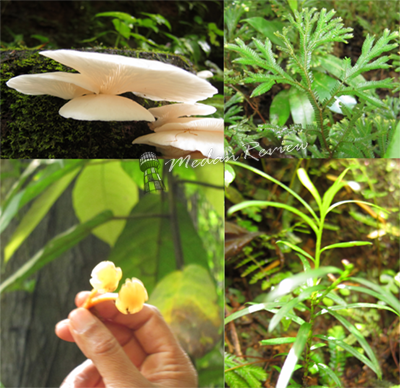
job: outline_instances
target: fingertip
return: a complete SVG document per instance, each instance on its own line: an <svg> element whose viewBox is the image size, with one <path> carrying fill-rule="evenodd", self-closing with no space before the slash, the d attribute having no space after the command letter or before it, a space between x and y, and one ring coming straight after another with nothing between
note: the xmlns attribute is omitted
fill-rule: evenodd
<svg viewBox="0 0 400 388"><path fill-rule="evenodd" d="M90 292L88 291L82 291L78 293L75 298L75 304L77 307L81 307L84 303L90 294Z"/></svg>
<svg viewBox="0 0 400 388"><path fill-rule="evenodd" d="M70 334L69 323L69 319L64 319L56 324L55 329L55 334L61 339L70 342L74 342L74 340L71 333Z"/></svg>

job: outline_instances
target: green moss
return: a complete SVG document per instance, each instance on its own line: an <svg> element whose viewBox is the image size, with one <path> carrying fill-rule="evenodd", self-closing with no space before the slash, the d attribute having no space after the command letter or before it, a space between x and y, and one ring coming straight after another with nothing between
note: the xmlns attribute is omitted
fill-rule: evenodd
<svg viewBox="0 0 400 388"><path fill-rule="evenodd" d="M33 74L58 71L76 71L38 54L37 50L1 51L1 132L2 158L19 159L46 158L138 158L145 152L155 148L144 145L132 145L132 141L138 137L151 132L148 127L147 122L128 122L80 121L61 117L58 113L59 109L67 102L62 99L49 96L33 96L25 95L7 87L6 83L10 78L23 74ZM166 55L162 53L152 53L107 49L95 49L99 52L158 60L176 65L186 69L190 68L188 62L178 56ZM147 108L158 105L157 103L139 98L127 93L125 97L130 98Z"/></svg>

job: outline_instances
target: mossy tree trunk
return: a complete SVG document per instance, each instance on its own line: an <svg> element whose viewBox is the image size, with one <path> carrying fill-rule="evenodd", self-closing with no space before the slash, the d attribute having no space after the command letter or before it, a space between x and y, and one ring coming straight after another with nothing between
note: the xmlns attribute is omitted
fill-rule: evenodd
<svg viewBox="0 0 400 388"><path fill-rule="evenodd" d="M110 122L100 121L80 121L72 119L67 119L59 115L58 111L67 101L59 98L45 95L34 96L30 95L25 95L7 87L6 83L10 78L24 74L35 74L59 71L76 72L72 69L39 54L37 50L12 50L1 52L1 132L2 158L17 159L48 158L119 158L134 159L139 158L146 151L155 151L154 147L143 145L133 145L131 141L140 136L151 133L147 122L141 121ZM92 51L160 61L190 70L190 66L182 57L168 54L144 52L129 50L99 49L85 49L81 51ZM135 96L131 93L124 93L124 97L132 99L147 108L157 106L157 102L146 100Z"/></svg>

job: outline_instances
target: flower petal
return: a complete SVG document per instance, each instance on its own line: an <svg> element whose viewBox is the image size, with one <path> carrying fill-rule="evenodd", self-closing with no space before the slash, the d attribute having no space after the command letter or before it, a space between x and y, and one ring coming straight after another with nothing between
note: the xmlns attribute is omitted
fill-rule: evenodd
<svg viewBox="0 0 400 388"><path fill-rule="evenodd" d="M189 130L202 131L224 132L224 122L222 118L177 118L177 119L155 128L154 129L155 132L170 131L172 130L179 131Z"/></svg>
<svg viewBox="0 0 400 388"><path fill-rule="evenodd" d="M92 94L72 99L60 109L59 114L66 118L72 118L78 120L89 120L112 121L138 121L142 120L149 121L154 121L154 118L149 111L130 99L123 97L103 94L95 95Z"/></svg>
<svg viewBox="0 0 400 388"><path fill-rule="evenodd" d="M92 270L90 282L93 288L97 290L100 293L105 293L114 291L118 286L119 281L122 277L122 272L121 268L115 266L114 262L108 261L101 262Z"/></svg>
<svg viewBox="0 0 400 388"><path fill-rule="evenodd" d="M118 310L124 314L131 314L139 312L143 308L144 302L148 300L148 295L146 290L143 284L140 280L136 278L126 279L125 283L122 286L117 298L116 302L116 306Z"/></svg>
<svg viewBox="0 0 400 388"><path fill-rule="evenodd" d="M204 157L217 158L224 158L224 137L223 132L210 131L193 131L195 130L181 131L171 130L169 131L163 131L139 137L133 141L133 144L146 144L158 147L162 153L165 147L167 152L169 147L177 148L186 151L193 152L197 151L201 152Z"/></svg>
<svg viewBox="0 0 400 388"><path fill-rule="evenodd" d="M39 53L51 58L67 66L74 68L100 86L100 92L104 94L120 94L130 91L141 97L159 101L195 102L199 100L203 100L217 93L217 89L205 80L178 67L157 61L133 58L117 55L89 52L82 52L71 50L58 50L54 51L43 51Z"/></svg>
<svg viewBox="0 0 400 388"><path fill-rule="evenodd" d="M54 72L52 73L34 74L22 75L12 78L6 83L8 87L15 89L22 93L30 95L42 95L46 94L62 98L67 100L87 94L99 92L97 87L86 77L80 74L60 72Z"/></svg>

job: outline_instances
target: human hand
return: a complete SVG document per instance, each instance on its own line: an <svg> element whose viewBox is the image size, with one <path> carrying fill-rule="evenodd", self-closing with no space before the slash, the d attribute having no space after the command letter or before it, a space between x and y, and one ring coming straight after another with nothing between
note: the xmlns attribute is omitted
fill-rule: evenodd
<svg viewBox="0 0 400 388"><path fill-rule="evenodd" d="M77 295L75 302L78 308L71 312L68 319L59 322L56 326L56 335L64 340L76 343L88 359L72 371L62 383L61 388L90 388L95 387L120 388L175 387L197 387L197 374L189 358L179 345L157 308L146 304L140 312L130 315L125 315L119 312L112 301L106 301L95 306L92 310L97 317L85 308L80 308L88 296L90 292L82 292Z"/></svg>

